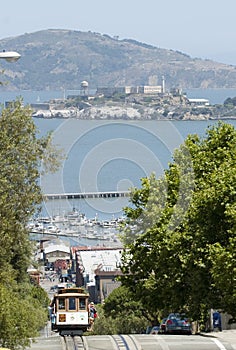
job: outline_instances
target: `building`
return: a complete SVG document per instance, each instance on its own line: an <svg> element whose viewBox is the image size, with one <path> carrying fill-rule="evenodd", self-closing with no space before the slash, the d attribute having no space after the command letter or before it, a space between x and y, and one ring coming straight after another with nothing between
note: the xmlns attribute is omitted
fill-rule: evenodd
<svg viewBox="0 0 236 350"><path fill-rule="evenodd" d="M44 247L45 257L48 262L54 262L59 259L71 260L70 259L70 247L62 243L58 242L59 243L46 244Z"/></svg>
<svg viewBox="0 0 236 350"><path fill-rule="evenodd" d="M32 267L31 267L27 269L27 272L30 278L31 283L38 285L39 285L40 281L41 273L40 271Z"/></svg>
<svg viewBox="0 0 236 350"><path fill-rule="evenodd" d="M118 287L120 283L116 281L116 277L121 274L120 267L121 260L122 248L94 247L72 247L72 269L76 269L76 284L80 286L84 285L89 291L91 299L95 302L102 302L111 292L113 290ZM73 264L74 260L76 264Z"/></svg>
<svg viewBox="0 0 236 350"><path fill-rule="evenodd" d="M163 92L163 86L159 85L146 85L142 86L133 86L113 87L98 87L97 90L97 95L103 95L106 97L112 97L112 95L117 94L126 94L124 95L131 94L159 94Z"/></svg>
<svg viewBox="0 0 236 350"><path fill-rule="evenodd" d="M46 102L44 103L33 103L30 105L33 110L36 111L40 110L45 111L49 111L50 109L50 103L46 103Z"/></svg>
<svg viewBox="0 0 236 350"><path fill-rule="evenodd" d="M209 100L208 99L198 98L188 98L188 102L189 102L191 106L199 107L203 107L211 105L209 103Z"/></svg>
<svg viewBox="0 0 236 350"><path fill-rule="evenodd" d="M37 254L39 255L35 258L38 260L42 260L46 261L50 263L54 263L56 260L61 259L66 260L70 260L70 248L68 245L64 244L64 242L58 239L54 239L56 240L47 241L43 242L43 245L41 245L40 249ZM42 257L42 253L43 255L43 260Z"/></svg>
<svg viewBox="0 0 236 350"><path fill-rule="evenodd" d="M94 300L99 303L103 303L104 301L114 289L118 288L121 284L121 282L117 281L117 277L121 275L123 275L122 274L121 270L117 268L114 270L108 271L104 271L102 266L98 266L98 267L95 271L95 285L94 296Z"/></svg>
<svg viewBox="0 0 236 350"><path fill-rule="evenodd" d="M156 85L158 86L152 86L146 85L144 86L139 86L138 89L138 93L147 94L158 94L162 93L162 86Z"/></svg>

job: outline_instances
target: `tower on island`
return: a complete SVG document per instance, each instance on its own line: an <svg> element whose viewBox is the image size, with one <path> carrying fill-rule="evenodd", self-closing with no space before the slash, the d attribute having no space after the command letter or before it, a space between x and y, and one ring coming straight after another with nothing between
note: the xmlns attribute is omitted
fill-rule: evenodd
<svg viewBox="0 0 236 350"><path fill-rule="evenodd" d="M84 80L84 81L81 82L81 88L83 97L84 96L88 96L88 86L89 86L88 82Z"/></svg>

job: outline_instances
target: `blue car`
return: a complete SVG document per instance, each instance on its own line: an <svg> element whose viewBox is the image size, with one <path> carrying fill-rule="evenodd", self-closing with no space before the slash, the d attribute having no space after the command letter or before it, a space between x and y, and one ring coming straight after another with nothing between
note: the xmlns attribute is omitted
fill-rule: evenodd
<svg viewBox="0 0 236 350"><path fill-rule="evenodd" d="M217 330L222 331L221 318L221 314L217 311L216 310L213 314L213 328L215 329L219 329Z"/></svg>
<svg viewBox="0 0 236 350"><path fill-rule="evenodd" d="M165 327L165 333L173 333L178 334L176 333L187 334L192 334L192 330L191 323L185 316L178 313L170 313L166 320Z"/></svg>
<svg viewBox="0 0 236 350"><path fill-rule="evenodd" d="M150 334L159 334L160 327L159 326L156 326L152 327Z"/></svg>

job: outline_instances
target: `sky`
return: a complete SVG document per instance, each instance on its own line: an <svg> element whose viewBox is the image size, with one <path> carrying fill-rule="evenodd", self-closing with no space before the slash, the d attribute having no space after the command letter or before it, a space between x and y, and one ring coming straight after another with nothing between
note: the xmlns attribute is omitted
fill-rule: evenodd
<svg viewBox="0 0 236 350"><path fill-rule="evenodd" d="M2 2L0 14L0 40L6 38L48 29L65 29L95 32L112 36L117 36L121 39L132 39L158 47L180 51L194 57L205 59L212 59L219 62L236 65L236 0L144 0L83 0L40 0L36 1L30 0L8 0Z"/></svg>

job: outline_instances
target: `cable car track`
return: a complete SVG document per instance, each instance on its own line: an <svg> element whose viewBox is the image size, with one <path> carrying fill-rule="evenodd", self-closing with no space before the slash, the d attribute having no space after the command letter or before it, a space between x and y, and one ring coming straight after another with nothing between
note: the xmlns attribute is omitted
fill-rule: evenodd
<svg viewBox="0 0 236 350"><path fill-rule="evenodd" d="M96 339L96 349L104 350L104 345L109 343L109 348L105 346L105 349L120 350L140 350L140 348L132 336L128 335L106 335L105 338L101 337L102 343ZM63 350L89 350L91 347L93 350L94 346L95 336L91 337L79 336L61 336L63 347L62 345Z"/></svg>
<svg viewBox="0 0 236 350"><path fill-rule="evenodd" d="M83 339L82 337L76 336L62 336L63 350L86 350L85 343L84 345Z"/></svg>
<svg viewBox="0 0 236 350"><path fill-rule="evenodd" d="M217 350L229 350L233 347L226 341L222 341L211 337L187 336L186 337L177 335L177 336L172 335L170 336L156 335L152 336L146 335L91 335L86 336L61 336L61 345L60 349L65 350L137 350L152 349L156 348L164 350L176 349L179 348L188 350L193 349L207 349L209 348Z"/></svg>
<svg viewBox="0 0 236 350"><path fill-rule="evenodd" d="M91 345L90 342L94 342L94 336L92 337L76 336L61 336L61 340L62 348L64 350L89 350ZM105 336L107 341L109 342L110 346L112 346L112 350L140 350L140 349L134 341L131 336L127 335L108 335L110 336ZM97 345L96 349L99 349L104 350L102 343L100 348L98 344Z"/></svg>
<svg viewBox="0 0 236 350"><path fill-rule="evenodd" d="M136 343L134 339L131 335L112 335L111 337L115 343L117 347L116 350L140 350L140 348Z"/></svg>

